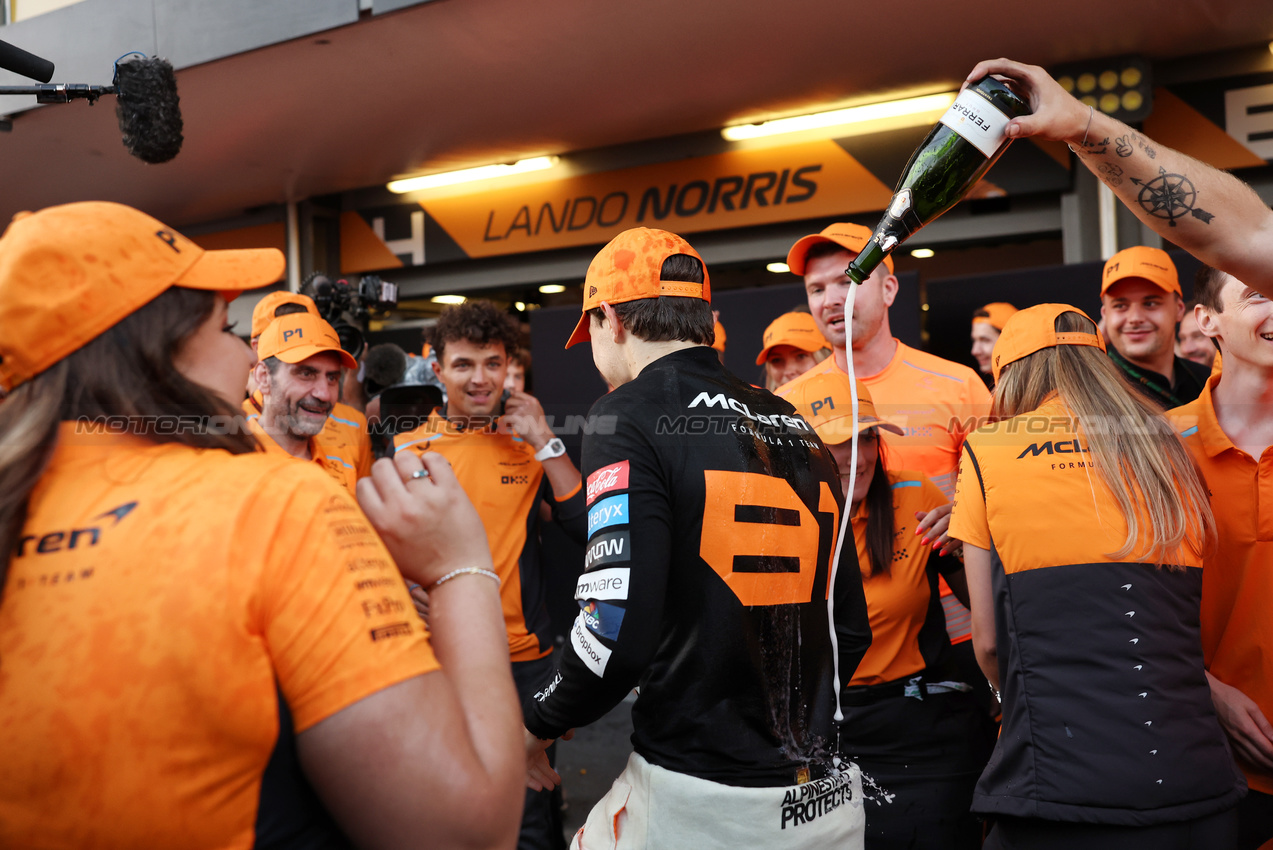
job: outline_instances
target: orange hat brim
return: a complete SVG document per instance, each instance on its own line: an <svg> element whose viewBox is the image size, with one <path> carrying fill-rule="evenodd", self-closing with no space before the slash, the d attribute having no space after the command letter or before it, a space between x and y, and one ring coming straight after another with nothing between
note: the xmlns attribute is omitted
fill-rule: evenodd
<svg viewBox="0 0 1273 850"><path fill-rule="evenodd" d="M282 361L291 364L300 363L309 358L318 354L330 352L338 354L343 367L351 369L357 369L358 365L354 357L343 349L319 345L301 345L279 353L272 356Z"/></svg>
<svg viewBox="0 0 1273 850"><path fill-rule="evenodd" d="M568 349L579 343L591 340L590 333L590 318L589 313L584 311L564 348Z"/></svg>

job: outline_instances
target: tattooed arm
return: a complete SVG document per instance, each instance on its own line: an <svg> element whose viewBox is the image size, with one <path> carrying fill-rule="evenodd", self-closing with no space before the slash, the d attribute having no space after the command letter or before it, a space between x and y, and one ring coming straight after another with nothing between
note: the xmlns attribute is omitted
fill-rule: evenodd
<svg viewBox="0 0 1273 850"><path fill-rule="evenodd" d="M1000 59L980 62L968 77L968 84L990 73L1005 79L1031 102L1033 115L1011 120L1007 132L1014 137L1037 136L1067 143L1089 170L1108 186L1125 205L1158 234L1207 263L1226 272L1269 297L1273 297L1273 213L1249 186L1231 175L1157 143L1114 118L1087 107L1065 91L1040 67Z"/></svg>

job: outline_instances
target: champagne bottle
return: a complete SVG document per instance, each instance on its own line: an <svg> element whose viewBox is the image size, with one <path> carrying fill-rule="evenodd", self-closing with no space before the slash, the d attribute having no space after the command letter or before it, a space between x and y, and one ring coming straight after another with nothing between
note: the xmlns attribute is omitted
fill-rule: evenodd
<svg viewBox="0 0 1273 850"><path fill-rule="evenodd" d="M1013 117L1028 115L1031 111L1027 102L994 78L986 76L960 93L955 101L912 155L906 166L890 204L868 243L845 271L857 283L862 283L888 254L915 232L947 211L966 195L1011 143L1006 136L1006 126Z"/></svg>

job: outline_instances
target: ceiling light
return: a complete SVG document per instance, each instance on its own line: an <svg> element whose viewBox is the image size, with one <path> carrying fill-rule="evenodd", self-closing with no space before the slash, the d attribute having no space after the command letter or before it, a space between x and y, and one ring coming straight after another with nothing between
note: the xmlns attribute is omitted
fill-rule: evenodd
<svg viewBox="0 0 1273 850"><path fill-rule="evenodd" d="M790 272L790 268L788 264L784 262L773 262L766 265L767 271L774 273L786 273Z"/></svg>
<svg viewBox="0 0 1273 850"><path fill-rule="evenodd" d="M757 124L737 125L724 128L721 133L726 140L737 141L767 136L862 123L871 121L943 111L953 103L956 95L953 91L939 94L920 96L768 121Z"/></svg>
<svg viewBox="0 0 1273 850"><path fill-rule="evenodd" d="M548 169L554 166L559 159L554 156L544 156L520 160L511 164L496 164L455 171L438 173L392 181L386 185L389 191L400 194L421 190Z"/></svg>
<svg viewBox="0 0 1273 850"><path fill-rule="evenodd" d="M910 253L912 257L920 259L925 259L933 257L935 252L929 248L918 248L911 251Z"/></svg>
<svg viewBox="0 0 1273 850"><path fill-rule="evenodd" d="M558 294L564 292L566 288L564 285L558 284L547 284L539 286L538 291L543 294Z"/></svg>
<svg viewBox="0 0 1273 850"><path fill-rule="evenodd" d="M526 312L526 303L521 301L517 301L513 303L515 308L518 312Z"/></svg>
<svg viewBox="0 0 1273 850"><path fill-rule="evenodd" d="M461 295L438 295L432 297L431 300L434 303L448 305L456 305L466 303L466 297Z"/></svg>

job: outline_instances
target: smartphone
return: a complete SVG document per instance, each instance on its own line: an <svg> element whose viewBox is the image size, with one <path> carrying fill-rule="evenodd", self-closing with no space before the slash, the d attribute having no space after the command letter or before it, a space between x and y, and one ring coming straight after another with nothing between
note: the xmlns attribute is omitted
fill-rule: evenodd
<svg viewBox="0 0 1273 850"><path fill-rule="evenodd" d="M498 406L493 417L497 419L505 414L505 405L507 401L511 396L511 391L507 389L504 389L500 397Z"/></svg>

